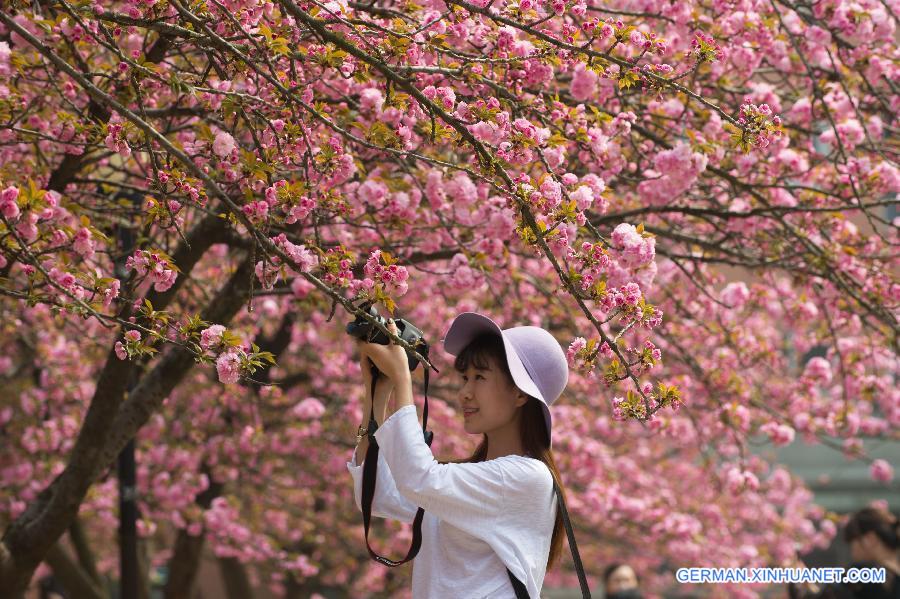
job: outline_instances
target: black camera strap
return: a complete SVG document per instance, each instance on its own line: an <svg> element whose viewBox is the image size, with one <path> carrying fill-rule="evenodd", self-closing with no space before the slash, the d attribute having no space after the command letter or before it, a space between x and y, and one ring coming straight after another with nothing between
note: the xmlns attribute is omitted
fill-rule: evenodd
<svg viewBox="0 0 900 599"><path fill-rule="evenodd" d="M405 558L399 561L392 560L382 556L373 551L368 540L371 518L371 513L377 477L377 469L379 450L374 434L378 427L374 414L375 381L379 375L373 368L372 399L368 430L369 445L366 453L363 471L362 492L361 503L367 548L371 557L375 560L389 567L396 567L408 562L415 558L421 547L422 538L421 527L424 515L424 508L418 508L413 523L413 537L411 546ZM427 395L429 380L429 371L426 367L423 372L425 396L422 425L425 442L430 448L433 438L433 432L427 431L428 405Z"/></svg>

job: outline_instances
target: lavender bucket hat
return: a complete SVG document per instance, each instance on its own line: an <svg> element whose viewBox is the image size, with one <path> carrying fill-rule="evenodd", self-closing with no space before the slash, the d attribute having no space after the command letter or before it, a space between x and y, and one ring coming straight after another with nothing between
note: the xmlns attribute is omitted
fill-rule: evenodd
<svg viewBox="0 0 900 599"><path fill-rule="evenodd" d="M463 312L454 319L443 341L445 351L456 356L476 337L484 333L500 335L504 344L507 363L514 382L517 388L541 402L548 436L552 444L550 406L557 400L567 385L569 372L566 357L560 345L551 333L539 327L523 326L501 329L491 318L475 312Z"/></svg>

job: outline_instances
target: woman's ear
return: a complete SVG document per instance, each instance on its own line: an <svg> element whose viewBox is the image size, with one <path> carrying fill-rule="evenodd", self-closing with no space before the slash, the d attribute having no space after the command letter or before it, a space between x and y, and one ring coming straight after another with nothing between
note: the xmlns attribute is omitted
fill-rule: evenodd
<svg viewBox="0 0 900 599"><path fill-rule="evenodd" d="M529 401L530 397L523 392L519 390L516 397L516 407L521 407L525 405Z"/></svg>

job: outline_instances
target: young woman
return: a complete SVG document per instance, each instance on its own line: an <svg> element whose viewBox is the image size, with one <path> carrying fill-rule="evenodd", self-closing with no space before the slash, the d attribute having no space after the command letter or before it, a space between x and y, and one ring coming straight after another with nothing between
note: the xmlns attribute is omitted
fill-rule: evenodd
<svg viewBox="0 0 900 599"><path fill-rule="evenodd" d="M436 461L423 436L412 397L412 384L404 348L358 342L368 401L371 396L370 359L383 375L376 384L375 410L378 427L375 435L380 451L372 515L411 523L419 506L425 510L421 549L413 562L412 589L414 599L512 599L516 597L507 569L524 585L531 599L538 599L546 571L552 567L561 552L563 525L554 491L554 481L562 488L551 450L551 417L548 407L562 394L569 377L564 351L550 333L538 327L523 326L503 330L488 317L468 311L455 318L444 340L444 350L456 357L454 365L461 378L458 400L467 433L483 436L471 458L446 464ZM362 462L369 444L363 437L348 468L354 480L356 503L361 506ZM387 403L392 391L396 400L396 411L387 415ZM371 405L364 404L365 426ZM393 322L388 329L397 334Z"/></svg>

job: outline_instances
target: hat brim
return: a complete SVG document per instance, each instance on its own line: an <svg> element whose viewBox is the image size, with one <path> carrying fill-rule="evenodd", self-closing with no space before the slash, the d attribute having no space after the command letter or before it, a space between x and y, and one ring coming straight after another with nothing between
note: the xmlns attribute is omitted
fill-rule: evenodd
<svg viewBox="0 0 900 599"><path fill-rule="evenodd" d="M444 349L450 354L456 356L476 337L483 333L493 333L502 336L502 329L491 319L483 315L472 312L463 312L454 319L443 340Z"/></svg>
<svg viewBox="0 0 900 599"><path fill-rule="evenodd" d="M452 355L456 356L474 339L481 334L486 333L499 335L503 341L508 365L513 380L517 388L540 401L549 437L552 439L552 423L546 399L533 381L528 371L508 337L503 334L503 330L490 318L474 312L463 312L455 318L447 332L443 341L445 351Z"/></svg>

